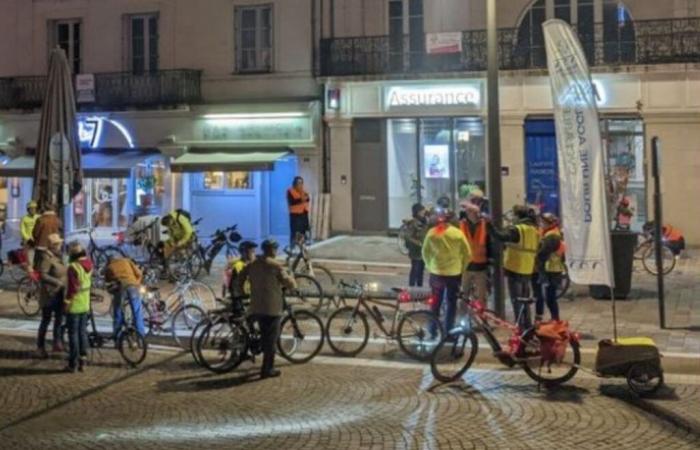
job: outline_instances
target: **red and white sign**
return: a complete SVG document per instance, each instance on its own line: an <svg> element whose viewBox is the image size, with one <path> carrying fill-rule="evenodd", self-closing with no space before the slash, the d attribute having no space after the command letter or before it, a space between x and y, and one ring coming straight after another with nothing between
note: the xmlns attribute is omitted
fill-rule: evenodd
<svg viewBox="0 0 700 450"><path fill-rule="evenodd" d="M91 103L95 101L95 79L94 74L88 73L83 74L76 74L75 79L76 89L75 87L76 101L78 103Z"/></svg>
<svg viewBox="0 0 700 450"><path fill-rule="evenodd" d="M461 53L462 49L462 32L447 32L445 33L430 33L426 34L426 50L427 54L444 54Z"/></svg>

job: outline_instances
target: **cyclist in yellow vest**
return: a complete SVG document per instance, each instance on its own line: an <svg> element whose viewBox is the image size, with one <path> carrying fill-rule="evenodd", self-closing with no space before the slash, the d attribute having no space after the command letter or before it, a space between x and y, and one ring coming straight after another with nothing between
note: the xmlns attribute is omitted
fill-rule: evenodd
<svg viewBox="0 0 700 450"><path fill-rule="evenodd" d="M491 236L506 244L503 264L509 293L515 316L520 318L519 325L523 328L529 328L532 323L530 316L529 306L515 301L519 298L529 298L531 282L535 269L535 262L540 240L539 233L536 222L536 214L532 208L521 205L515 205L512 210L515 218L515 223L504 230L497 230L492 224L489 228ZM523 315L519 314L524 307Z"/></svg>
<svg viewBox="0 0 700 450"><path fill-rule="evenodd" d="M552 320L560 320L557 296L557 290L562 281L562 277L565 271L565 246L557 217L550 213L545 213L540 216L541 232L542 237L536 257L537 276L533 277L533 288L535 292L536 304L536 322L543 319L545 302L549 310Z"/></svg>
<svg viewBox="0 0 700 450"><path fill-rule="evenodd" d="M34 246L33 231L37 220L40 216L37 211L38 207L37 202L32 200L26 204L27 214L22 217L20 224L20 231L21 243L27 254L27 260L30 265L33 264L34 256Z"/></svg>
<svg viewBox="0 0 700 450"><path fill-rule="evenodd" d="M240 255L240 257L231 260L226 270L225 275L227 279L227 290L232 299L243 296L250 295L250 284L248 280L244 283L242 292L239 289L239 278L245 267L255 259L255 251L257 247L257 244L251 241L244 241L239 244L238 248Z"/></svg>
<svg viewBox="0 0 700 450"><path fill-rule="evenodd" d="M188 215L180 210L176 210L161 218L161 225L166 227L168 232L168 239L164 242L163 255L166 260L176 249L185 248L191 244L194 236L194 229Z"/></svg>
<svg viewBox="0 0 700 450"><path fill-rule="evenodd" d="M67 274L67 285L64 303L67 316L66 322L68 331L69 345L68 365L64 370L68 372L83 371L86 363L88 346L87 333L87 323L90 306L91 275L93 266L85 250L79 242L75 241L68 245L69 263Z"/></svg>

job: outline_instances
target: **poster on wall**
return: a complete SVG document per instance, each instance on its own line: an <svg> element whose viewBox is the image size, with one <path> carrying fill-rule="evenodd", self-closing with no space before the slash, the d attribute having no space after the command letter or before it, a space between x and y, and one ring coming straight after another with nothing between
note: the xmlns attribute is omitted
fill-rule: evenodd
<svg viewBox="0 0 700 450"><path fill-rule="evenodd" d="M449 178L450 169L449 166L449 145L424 145L425 178L432 179L444 179Z"/></svg>
<svg viewBox="0 0 700 450"><path fill-rule="evenodd" d="M461 53L462 49L462 32L445 32L441 33L426 33L426 54L442 54Z"/></svg>

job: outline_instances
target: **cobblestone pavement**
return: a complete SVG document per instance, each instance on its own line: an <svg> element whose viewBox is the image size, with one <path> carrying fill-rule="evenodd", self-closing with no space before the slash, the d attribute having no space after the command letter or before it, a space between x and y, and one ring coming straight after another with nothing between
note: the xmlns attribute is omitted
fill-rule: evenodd
<svg viewBox="0 0 700 450"><path fill-rule="evenodd" d="M249 366L235 373L215 376L193 366L189 356L169 353L151 354L141 369L127 370L118 363L116 352L106 351L102 359L82 374L60 374L61 361L29 360L31 345L22 339L0 336L0 449L201 449L220 448L298 449L438 449L447 448L558 449L667 449L698 448L700 437L697 429L658 417L653 406L642 407L629 400L626 388L615 382L601 386L599 380L580 375L569 385L554 391L542 391L520 372L490 369L469 371L463 382L437 386L424 366L372 360L323 358L304 366L283 366L283 377L259 381ZM665 408L677 410L699 404L700 386L697 377L688 377L664 398Z"/></svg>

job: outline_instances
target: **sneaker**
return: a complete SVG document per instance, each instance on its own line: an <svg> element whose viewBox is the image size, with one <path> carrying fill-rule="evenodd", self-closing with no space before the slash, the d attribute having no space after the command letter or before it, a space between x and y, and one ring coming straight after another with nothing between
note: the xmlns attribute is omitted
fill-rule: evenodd
<svg viewBox="0 0 700 450"><path fill-rule="evenodd" d="M49 355L48 354L44 348L38 348L37 351L37 357L40 359L48 359Z"/></svg>
<svg viewBox="0 0 700 450"><path fill-rule="evenodd" d="M266 372L261 372L261 379L272 378L279 377L281 374L280 370L276 369L272 369Z"/></svg>

